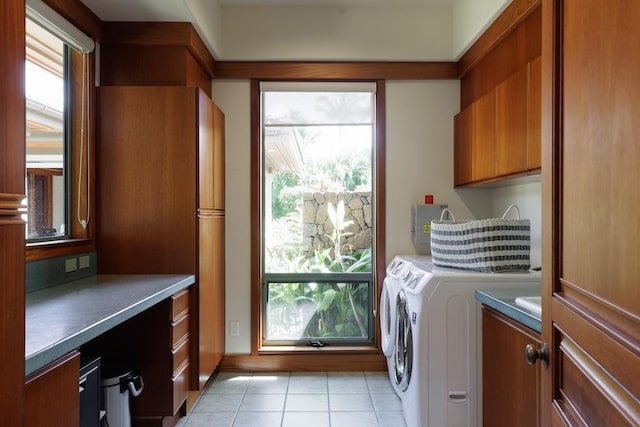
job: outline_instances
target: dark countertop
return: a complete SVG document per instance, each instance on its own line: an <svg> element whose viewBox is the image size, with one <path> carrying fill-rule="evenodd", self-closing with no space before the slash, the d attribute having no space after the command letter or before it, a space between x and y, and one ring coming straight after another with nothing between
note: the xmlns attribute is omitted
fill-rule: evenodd
<svg viewBox="0 0 640 427"><path fill-rule="evenodd" d="M541 318L536 314L516 304L515 299L521 296L541 296L541 290L539 286L533 287L525 287L514 290L476 290L475 295L477 300L501 313L541 334Z"/></svg>
<svg viewBox="0 0 640 427"><path fill-rule="evenodd" d="M123 322L131 318L185 288L195 283L195 275L97 275L26 294L25 371L26 376L31 373Z"/></svg>

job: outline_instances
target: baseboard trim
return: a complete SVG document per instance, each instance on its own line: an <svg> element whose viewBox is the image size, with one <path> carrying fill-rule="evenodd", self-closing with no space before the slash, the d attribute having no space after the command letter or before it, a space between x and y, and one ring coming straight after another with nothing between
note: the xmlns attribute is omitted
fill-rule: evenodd
<svg viewBox="0 0 640 427"><path fill-rule="evenodd" d="M232 354L223 356L220 366L220 371L235 372L282 372L286 371L297 372L328 371L387 371L386 357L382 354L336 354L324 353L322 354L312 354L242 355Z"/></svg>

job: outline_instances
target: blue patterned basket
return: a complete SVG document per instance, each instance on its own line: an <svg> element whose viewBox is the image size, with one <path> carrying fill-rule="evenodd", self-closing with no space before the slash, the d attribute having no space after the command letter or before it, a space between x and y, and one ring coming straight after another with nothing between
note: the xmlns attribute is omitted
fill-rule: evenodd
<svg viewBox="0 0 640 427"><path fill-rule="evenodd" d="M475 220L463 220L457 221L448 209L444 209L440 220L431 221L431 251L433 264L437 266L484 272L526 271L530 269L530 221L526 219L520 219L519 211L516 205L511 205L505 212L502 218ZM505 219L511 209L515 209L517 213L517 219ZM451 216L452 220L442 220L446 212Z"/></svg>

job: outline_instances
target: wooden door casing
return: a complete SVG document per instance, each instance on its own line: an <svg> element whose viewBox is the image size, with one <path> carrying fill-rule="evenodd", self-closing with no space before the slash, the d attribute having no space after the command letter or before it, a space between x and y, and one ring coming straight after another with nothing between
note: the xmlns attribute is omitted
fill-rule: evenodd
<svg viewBox="0 0 640 427"><path fill-rule="evenodd" d="M640 41L640 30L636 24L640 11L640 3L634 0L544 0L543 5L543 52L542 75L543 99L543 340L550 345L550 366L543 377L543 425L640 425L640 289L637 282L640 277L640 222L637 218L640 202L637 184L640 180L640 79L636 76L640 65L640 55L635 47Z"/></svg>

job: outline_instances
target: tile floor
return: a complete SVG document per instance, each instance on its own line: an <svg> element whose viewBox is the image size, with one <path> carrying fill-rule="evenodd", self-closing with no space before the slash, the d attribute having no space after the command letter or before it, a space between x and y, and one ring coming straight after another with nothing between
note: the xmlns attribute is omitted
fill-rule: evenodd
<svg viewBox="0 0 640 427"><path fill-rule="evenodd" d="M205 390L189 415L179 420L178 427L216 427L220 426L272 427L406 427L400 401L391 386L387 372L354 372L256 373L252 374L232 373L219 373Z"/></svg>

